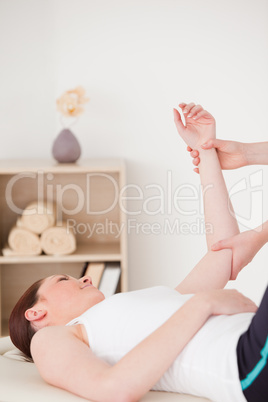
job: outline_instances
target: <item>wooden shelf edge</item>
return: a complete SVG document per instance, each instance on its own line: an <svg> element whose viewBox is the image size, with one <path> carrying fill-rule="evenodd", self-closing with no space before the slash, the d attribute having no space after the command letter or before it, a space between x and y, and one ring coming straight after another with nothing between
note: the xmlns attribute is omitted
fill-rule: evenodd
<svg viewBox="0 0 268 402"><path fill-rule="evenodd" d="M77 245L77 250L73 254L65 255L49 255L27 256L0 256L0 264L14 264L37 263L51 263L74 262L97 261L121 261L123 258L122 252L120 250L120 245L117 243L92 243L90 244L81 244Z"/></svg>
<svg viewBox="0 0 268 402"><path fill-rule="evenodd" d="M63 263L61 262L69 263L73 262L98 261L121 261L123 255L119 254L105 254L99 253L101 254L82 254L78 255L76 254L72 255L60 256L49 256L45 255L30 257L18 256L20 257L6 257L0 256L0 264L14 264L47 263Z"/></svg>
<svg viewBox="0 0 268 402"><path fill-rule="evenodd" d="M59 163L52 159L0 159L0 174L16 174L27 171L28 172L36 172L39 170L46 172L57 173L69 173L73 174L77 173L102 172L112 173L113 172L119 172L123 170L125 166L125 162L124 159L118 158L89 158L85 159L81 159L74 163Z"/></svg>

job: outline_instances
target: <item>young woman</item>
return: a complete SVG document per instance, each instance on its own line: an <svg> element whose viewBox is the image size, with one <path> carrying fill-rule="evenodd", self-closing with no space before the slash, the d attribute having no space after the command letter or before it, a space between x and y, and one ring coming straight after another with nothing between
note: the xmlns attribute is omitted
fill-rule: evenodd
<svg viewBox="0 0 268 402"><path fill-rule="evenodd" d="M200 106L181 104L185 117L186 125L182 123L179 112L174 110L175 122L180 135L192 149L198 149L201 157L199 170L204 193L205 220L213 225L213 233L207 234L208 252L181 283L174 289L161 286L115 295L105 300L103 294L93 286L89 277L77 279L63 275L57 275L41 280L26 292L15 307L10 318L10 334L14 344L27 354L32 355L42 377L49 383L93 401L137 401L151 389L187 393L207 397L214 401L241 401L245 399L239 377L239 356L236 351L240 336L249 328L254 327L254 320L263 321L265 313L266 324L262 332L268 333L268 311L260 307L252 322L256 307L254 303L234 290L222 290L232 274L232 252L228 249L215 252L210 250L211 245L223 238L234 236L239 233L237 222L229 211L228 195L215 149L205 151L199 146L205 141L215 138L215 122L213 117ZM253 387L258 396L258 401L267 400L267 388L253 386L255 382L267 374L267 368L251 374L249 387ZM261 306L268 306L268 292L266 292Z"/></svg>

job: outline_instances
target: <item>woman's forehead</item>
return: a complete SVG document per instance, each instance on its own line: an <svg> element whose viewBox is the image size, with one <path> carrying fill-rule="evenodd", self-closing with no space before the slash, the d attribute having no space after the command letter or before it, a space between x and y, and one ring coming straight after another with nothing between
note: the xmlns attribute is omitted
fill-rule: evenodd
<svg viewBox="0 0 268 402"><path fill-rule="evenodd" d="M45 278L44 279L41 286L43 286L43 285L51 282L57 275L53 275Z"/></svg>
<svg viewBox="0 0 268 402"><path fill-rule="evenodd" d="M39 288L39 292L38 290L39 295L51 284L53 284L53 280L59 275L54 275L44 278Z"/></svg>

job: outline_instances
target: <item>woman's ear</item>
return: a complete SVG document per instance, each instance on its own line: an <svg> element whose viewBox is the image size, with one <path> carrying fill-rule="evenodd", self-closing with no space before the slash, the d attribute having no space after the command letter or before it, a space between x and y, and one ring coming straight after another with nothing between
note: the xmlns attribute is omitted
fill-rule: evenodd
<svg viewBox="0 0 268 402"><path fill-rule="evenodd" d="M24 316L25 314L25 317L28 321L33 322L42 320L47 314L47 311L44 309L38 309L34 307L31 308L26 310Z"/></svg>

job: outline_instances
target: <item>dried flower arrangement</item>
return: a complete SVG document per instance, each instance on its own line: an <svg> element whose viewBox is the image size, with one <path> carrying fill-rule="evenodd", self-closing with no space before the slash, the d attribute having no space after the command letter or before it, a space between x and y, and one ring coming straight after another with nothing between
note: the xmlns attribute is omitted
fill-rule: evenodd
<svg viewBox="0 0 268 402"><path fill-rule="evenodd" d="M66 91L61 97L57 99L56 104L57 102L57 110L65 116L70 117L75 117L80 115L84 112L84 108L81 105L88 102L90 100L89 99L85 97L85 91L83 87L80 86L72 90Z"/></svg>
<svg viewBox="0 0 268 402"><path fill-rule="evenodd" d="M81 154L81 150L80 145L78 141L72 132L72 131L65 127L59 134L53 144L52 153L54 157L58 162L63 163L73 163L77 161ZM73 118L77 119L84 111L84 107L80 106L86 103L90 100L85 96L85 91L83 87L79 86L76 88L65 92L56 100L57 110L61 113L61 117ZM61 119L63 125L63 120ZM72 120L72 124L74 123Z"/></svg>

